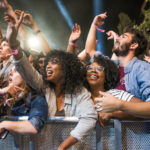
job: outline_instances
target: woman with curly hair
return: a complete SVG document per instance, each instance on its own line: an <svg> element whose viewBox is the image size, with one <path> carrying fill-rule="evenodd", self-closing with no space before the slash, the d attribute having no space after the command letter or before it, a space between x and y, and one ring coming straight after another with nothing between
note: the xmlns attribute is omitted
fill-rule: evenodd
<svg viewBox="0 0 150 150"><path fill-rule="evenodd" d="M105 113L99 112L101 108L97 100L104 96L100 93L103 92L107 92L119 99L121 100L128 101L137 102L141 102L141 100L136 98L132 95L122 90L115 89L116 86L119 81L119 72L118 68L115 63L106 56L102 55L101 53L97 51L94 56L91 60L91 62L87 67L87 73L86 77L88 81L90 87L91 95L93 100L96 105L96 108L99 113L99 120L101 125L103 126L108 123L111 118L128 119L136 119L132 117L121 112L107 113Z"/></svg>
<svg viewBox="0 0 150 150"><path fill-rule="evenodd" d="M86 83L86 69L77 57L72 54L63 51L57 50L53 50L47 54L45 64L46 75L46 79L43 80L42 76L32 67L20 50L17 55L14 55L16 68L17 70L31 87L35 89L40 92L44 92L48 105L48 110L49 116L74 116L78 117L79 121L75 128L71 132L69 136L61 143L58 149L61 150L67 149L78 141L79 141L91 131L93 130L96 124L97 118L97 114L94 107L93 102L91 99L91 95L88 91L84 86Z"/></svg>
<svg viewBox="0 0 150 150"><path fill-rule="evenodd" d="M44 92L48 105L48 110L49 116L63 115L66 116L74 116L78 117L78 122L75 128L71 132L69 136L59 145L58 150L65 150L79 141L91 131L95 128L96 123L97 119L97 114L94 107L93 102L91 99L91 95L84 86L85 76L85 70L82 64L77 57L72 54L66 52L60 51L52 51L47 55L46 60L45 68L46 72L46 81L44 81L41 75L32 67L27 59L22 52L23 51L18 50L18 53L14 55L14 62L16 69L21 75L26 82L34 89L40 92ZM19 27L23 19L24 12L22 12L20 18L18 22L15 21L14 17L7 13L4 20L9 21L8 26L11 30L9 30L8 36L7 36L11 50L18 49L19 43L17 40L17 35Z"/></svg>

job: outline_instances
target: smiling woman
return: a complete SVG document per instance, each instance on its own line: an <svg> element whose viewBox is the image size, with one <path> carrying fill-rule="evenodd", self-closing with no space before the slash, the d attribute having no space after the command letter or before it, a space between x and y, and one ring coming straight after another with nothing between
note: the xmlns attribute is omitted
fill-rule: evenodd
<svg viewBox="0 0 150 150"><path fill-rule="evenodd" d="M87 67L87 73L86 77L88 81L90 88L92 99L95 104L96 108L96 109L98 112L99 120L102 127L109 122L111 118L124 119L134 119L134 117L133 117L121 112L108 113L100 112L98 111L101 111L101 107L99 103L99 100L103 98L102 91L105 92L107 92L112 95L111 96L119 99L125 101L130 101L134 102L136 101L141 102L141 100L137 99L132 95L124 91L115 89L116 86L119 81L119 72L118 68L114 62L107 57L102 55L100 52L96 52L90 63ZM106 101L109 101L109 98L107 98Z"/></svg>
<svg viewBox="0 0 150 150"><path fill-rule="evenodd" d="M77 57L70 53L65 52L61 50L53 50L47 54L45 64L45 68L47 77L44 82L42 77L30 64L24 56L23 57L21 51L16 55L14 56L17 61L15 62L17 70L30 85L30 86L39 91L44 92L47 100L49 112L49 116L74 116L78 117L79 121L77 125L71 132L69 136L60 144L59 149L64 148L64 149L68 148L74 144L79 140L79 141L93 130L96 124L97 116L93 103L91 99L91 94L87 90L84 85L86 85L86 69ZM19 62L18 60L19 57Z"/></svg>

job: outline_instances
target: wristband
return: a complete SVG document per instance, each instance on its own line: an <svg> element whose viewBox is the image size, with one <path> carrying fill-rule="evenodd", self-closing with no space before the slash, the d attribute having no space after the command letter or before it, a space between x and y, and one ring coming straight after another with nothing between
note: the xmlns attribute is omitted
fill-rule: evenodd
<svg viewBox="0 0 150 150"><path fill-rule="evenodd" d="M103 32L105 32L105 30L98 28L98 26L94 24L94 25L98 31Z"/></svg>
<svg viewBox="0 0 150 150"><path fill-rule="evenodd" d="M76 48L77 47L77 43L69 42L70 47L71 46L74 46Z"/></svg>
<svg viewBox="0 0 150 150"><path fill-rule="evenodd" d="M18 54L19 48L18 48L14 50L11 50L11 53L6 56L17 55Z"/></svg>
<svg viewBox="0 0 150 150"><path fill-rule="evenodd" d="M69 45L75 47L75 48L77 52L78 54L80 50L78 48L77 43L69 42Z"/></svg>

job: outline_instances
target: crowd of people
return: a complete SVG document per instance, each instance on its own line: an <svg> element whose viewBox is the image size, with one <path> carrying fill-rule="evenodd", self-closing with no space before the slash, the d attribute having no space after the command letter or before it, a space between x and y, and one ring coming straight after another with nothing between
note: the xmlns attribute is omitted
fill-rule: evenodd
<svg viewBox="0 0 150 150"><path fill-rule="evenodd" d="M21 116L28 115L30 119L23 121L9 121L7 120L0 122L0 133L1 135L7 131L30 134L35 134L41 131L48 116L74 116L78 117L78 123L65 140L60 143L58 150L64 150L70 147L79 141L80 141L94 129L98 120L102 127L109 123L110 119L115 118L121 119L140 120L144 118L150 118L150 74L149 53L144 52L149 52L147 41L142 32L133 28L127 29L125 33L119 35L113 31L109 31L106 33L108 36L108 40L112 39L114 41L114 45L112 49L112 58L105 56L96 49L96 32L100 26L104 24L104 21L107 17L107 13L96 15L92 23L87 37L84 50L77 54L77 42L81 34L81 25L75 24L70 35L68 42L67 50L52 50L43 36L31 15L20 10L14 10L6 0L0 0L0 7L6 10L5 21L9 22L5 37L0 26L0 57L1 61L0 68L0 116L7 115ZM30 51L26 41L28 37L28 32L25 30L24 25L28 26L42 41L42 53L36 54ZM138 55L145 54L145 61L138 59ZM18 41L17 35L19 35L19 39Z"/></svg>

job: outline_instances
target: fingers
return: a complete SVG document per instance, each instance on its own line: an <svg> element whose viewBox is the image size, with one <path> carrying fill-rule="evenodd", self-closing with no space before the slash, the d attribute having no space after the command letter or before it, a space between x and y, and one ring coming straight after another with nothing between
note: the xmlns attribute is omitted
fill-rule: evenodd
<svg viewBox="0 0 150 150"><path fill-rule="evenodd" d="M99 122L102 128L106 127L105 126L102 120L102 119L99 118Z"/></svg>
<svg viewBox="0 0 150 150"><path fill-rule="evenodd" d="M113 31L111 30L105 33L109 36L108 37L107 39L109 40L111 39L115 39L119 38L119 35Z"/></svg>
<svg viewBox="0 0 150 150"><path fill-rule="evenodd" d="M107 12L103 12L105 13L99 15L97 16L103 19L107 18Z"/></svg>
<svg viewBox="0 0 150 150"><path fill-rule="evenodd" d="M24 12L22 11L18 22L17 25L18 29L21 23L22 23L24 15Z"/></svg>
<svg viewBox="0 0 150 150"><path fill-rule="evenodd" d="M0 8L4 9L8 9L8 4L6 0L0 0Z"/></svg>
<svg viewBox="0 0 150 150"><path fill-rule="evenodd" d="M104 97L108 96L110 94L107 92L98 91L100 92L98 93Z"/></svg>
<svg viewBox="0 0 150 150"><path fill-rule="evenodd" d="M77 32L81 31L80 24L79 26L76 22L72 29L73 32Z"/></svg>
<svg viewBox="0 0 150 150"><path fill-rule="evenodd" d="M17 91L24 91L24 89L18 86L14 86Z"/></svg>
<svg viewBox="0 0 150 150"><path fill-rule="evenodd" d="M21 10L15 10L15 13L20 16L21 14Z"/></svg>
<svg viewBox="0 0 150 150"><path fill-rule="evenodd" d="M5 18L4 16L5 21L10 22L14 24L16 23L15 18L11 15L9 13L5 13Z"/></svg>

